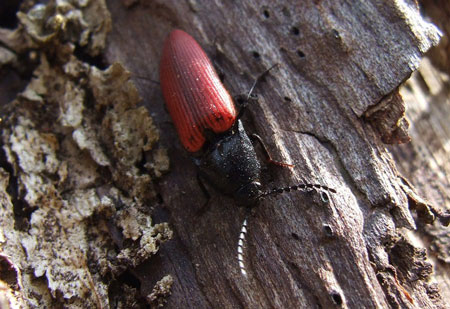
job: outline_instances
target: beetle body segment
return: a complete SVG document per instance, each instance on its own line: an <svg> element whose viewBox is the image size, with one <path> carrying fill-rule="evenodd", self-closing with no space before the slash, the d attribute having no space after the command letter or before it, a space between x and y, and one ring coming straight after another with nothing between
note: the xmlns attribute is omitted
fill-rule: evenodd
<svg viewBox="0 0 450 309"><path fill-rule="evenodd" d="M198 152L206 142L205 131L209 130L215 133L223 133L231 128L236 119L237 113L231 97L221 82L208 57L195 40L188 34L181 30L173 30L165 41L160 67L160 79L163 95L170 114L172 118L181 141L186 150L190 152Z"/></svg>
<svg viewBox="0 0 450 309"><path fill-rule="evenodd" d="M194 159L195 163L199 167L200 175L216 188L222 192L234 198L239 205L244 206L251 206L255 203L262 193L262 187L260 183L261 166L252 143L250 139L245 131L241 121L237 119L237 122L230 131L215 143L210 148L201 158Z"/></svg>

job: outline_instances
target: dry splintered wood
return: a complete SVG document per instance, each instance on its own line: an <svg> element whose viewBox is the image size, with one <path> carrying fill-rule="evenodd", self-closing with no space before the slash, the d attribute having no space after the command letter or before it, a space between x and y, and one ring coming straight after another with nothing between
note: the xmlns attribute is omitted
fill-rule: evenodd
<svg viewBox="0 0 450 309"><path fill-rule="evenodd" d="M406 178L411 180L420 195L427 198L425 205L429 204L436 205L443 211L448 207L450 200L450 165L448 143L450 136L450 94L449 89L450 79L448 75L444 74L432 65L430 59L426 58L421 63L420 67L405 84L400 90L402 96L407 106L407 116L411 121L411 143L394 147L389 147L397 164L399 170ZM440 224L427 225L420 224L416 232L427 248L429 257L433 262L433 276L440 285L442 299L450 299L450 272L448 266L450 262L450 235L447 227Z"/></svg>
<svg viewBox="0 0 450 309"><path fill-rule="evenodd" d="M440 32L422 17L414 1L303 1L299 4L285 1L130 1L85 2L81 0L34 7L24 4L16 31L0 28L0 56L13 76L23 58L33 67L33 78L10 105L11 93L1 94L3 117L0 180L0 222L0 265L9 277L0 279L0 307L11 299L24 306L131 307L146 303L153 307L164 305L168 308L445 308L441 294L448 295L447 256L442 227L427 228L437 212L448 208L448 181L427 200L429 191L426 185L417 193L412 184L421 186L424 173L411 173L406 161L397 170L393 157L400 162L411 151L394 145L419 140L423 130L418 124L409 134L403 98L409 93L397 89L418 67L423 54L440 40ZM179 141L157 84L162 45L169 31L182 28L197 40L224 76L224 84L233 96L247 93L257 75L273 65L278 64L257 86L258 102L250 106L243 120L248 133L257 133L265 141L274 160L292 163L294 168L266 166L262 184L268 188L315 182L337 190L328 200L313 191L308 193L295 191L263 199L248 218L244 257L247 276L242 275L237 258L237 242L246 211L206 183L212 198L208 201L197 184L195 166ZM437 257L436 276L424 247L429 245ZM435 165L445 164L440 153ZM141 95L143 107L136 105Z"/></svg>

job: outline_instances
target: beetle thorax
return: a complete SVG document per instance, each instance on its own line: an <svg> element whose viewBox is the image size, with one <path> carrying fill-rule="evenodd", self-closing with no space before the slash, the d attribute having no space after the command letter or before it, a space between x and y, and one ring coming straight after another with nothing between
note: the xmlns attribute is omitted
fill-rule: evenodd
<svg viewBox="0 0 450 309"><path fill-rule="evenodd" d="M234 130L230 130L229 134L210 146L210 147L203 157L196 162L199 167L201 175L204 178L212 185L226 194L235 198L240 205L247 206L251 206L257 199L261 193L260 176L261 167L254 148L247 134L246 133L240 120L238 120Z"/></svg>

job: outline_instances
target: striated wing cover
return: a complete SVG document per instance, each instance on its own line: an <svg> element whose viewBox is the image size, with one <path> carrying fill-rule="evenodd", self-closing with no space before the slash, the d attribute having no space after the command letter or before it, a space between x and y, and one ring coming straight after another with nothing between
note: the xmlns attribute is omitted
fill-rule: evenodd
<svg viewBox="0 0 450 309"><path fill-rule="evenodd" d="M204 130L208 129L216 133L224 132L231 128L236 118L236 110L231 97L221 82L210 60L196 41L188 34L181 30L173 30L165 41L160 67L160 82L165 101L182 143L186 150L193 152L200 150L205 142Z"/></svg>

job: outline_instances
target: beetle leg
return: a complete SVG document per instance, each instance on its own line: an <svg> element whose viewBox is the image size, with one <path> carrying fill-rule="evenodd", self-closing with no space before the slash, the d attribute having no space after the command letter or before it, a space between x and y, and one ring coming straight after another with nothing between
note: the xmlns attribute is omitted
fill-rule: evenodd
<svg viewBox="0 0 450 309"><path fill-rule="evenodd" d="M252 134L249 136L252 142L253 142L257 141L261 146L264 153L266 157L268 162L272 164L284 167L294 167L294 165L286 163L273 160L264 143L262 139L259 135L255 134Z"/></svg>
<svg viewBox="0 0 450 309"><path fill-rule="evenodd" d="M217 63L216 61L213 61L213 65L219 78L222 83L224 83L224 81L226 77L225 73L224 72Z"/></svg>
<svg viewBox="0 0 450 309"><path fill-rule="evenodd" d="M154 84L160 85L160 82L145 76L141 76L136 74L133 74L133 77L137 77L136 78L145 80Z"/></svg>
<svg viewBox="0 0 450 309"><path fill-rule="evenodd" d="M209 200L210 202L211 197L199 173L197 173L197 176L196 176L198 184L206 199L205 203L204 203L196 213L199 215L203 214L208 208Z"/></svg>

